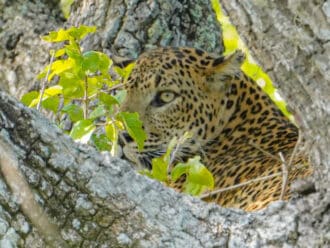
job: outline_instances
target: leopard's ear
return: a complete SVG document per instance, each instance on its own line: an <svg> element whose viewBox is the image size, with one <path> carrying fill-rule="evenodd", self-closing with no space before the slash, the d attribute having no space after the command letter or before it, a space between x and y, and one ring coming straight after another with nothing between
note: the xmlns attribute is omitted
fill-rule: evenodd
<svg viewBox="0 0 330 248"><path fill-rule="evenodd" d="M244 53L240 50L238 50L233 53L229 55L220 57L213 59L212 63L208 66L204 72L207 78L207 82L210 90L219 90L221 91L226 89L233 78L241 73L241 66L245 58Z"/></svg>
<svg viewBox="0 0 330 248"><path fill-rule="evenodd" d="M135 62L136 60L131 58L123 57L117 55L111 54L110 53L110 57L113 62L113 65L118 67L120 68L124 68L128 66L130 64Z"/></svg>

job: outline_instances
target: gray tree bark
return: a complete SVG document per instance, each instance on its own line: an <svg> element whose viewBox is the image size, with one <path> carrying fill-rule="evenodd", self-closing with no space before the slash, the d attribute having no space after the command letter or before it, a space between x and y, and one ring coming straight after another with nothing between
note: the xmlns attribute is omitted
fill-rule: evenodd
<svg viewBox="0 0 330 248"><path fill-rule="evenodd" d="M61 16L61 12L58 6L58 0L53 0L49 1L45 0L30 1L20 0L10 1L12 0L0 0L0 89L4 90L17 97L19 97L37 85L36 76L44 66L48 63L49 53L49 45L41 40L40 36L63 25L64 20Z"/></svg>
<svg viewBox="0 0 330 248"><path fill-rule="evenodd" d="M220 1L249 48L256 58L271 77L287 101L302 128L306 139L312 143L311 156L316 169L317 187L327 189L330 178L330 75L330 1L307 1L303 0L287 1Z"/></svg>
<svg viewBox="0 0 330 248"><path fill-rule="evenodd" d="M266 209L253 213L246 213L240 210L224 209L213 204L207 204L196 199L176 193L158 183L136 173L130 165L105 153L100 154L92 148L74 143L56 127L35 111L26 108L4 92L0 92L0 163L1 167L0 188L0 247L43 247L47 246L68 247L268 247L325 247L330 245L330 222L329 162L326 151L329 146L328 120L329 109L326 105L328 96L327 92L326 75L309 68L310 60L304 59L300 67L283 66L284 61L292 59L281 52L277 53L268 47L257 47L267 55L275 56L273 60L257 56L261 63L274 65L266 68L273 68L273 77L281 89L300 89L294 85L284 86L287 81L277 80L282 74L287 80L299 75L297 82L306 91L305 95L292 94L289 103L296 103L305 108L296 111L305 127L307 138L317 137L312 150L313 160L318 171L324 170L324 176L318 177L317 192L299 189L301 193L288 202L275 202ZM182 45L191 38L182 34L189 33L189 28L183 25L184 15L174 6L181 4L187 11L191 6L173 1L147 1L100 1L78 1L70 23L98 24L104 28L100 34L86 41L85 46L91 48L99 48L103 50L133 57L153 44L162 45ZM289 7L282 1L282 7L273 2L266 8L264 1L252 1L246 2L224 1L224 5L228 11L233 16L249 6L257 10L260 3L265 9L259 9L260 13L264 13L271 8L286 17L292 23L297 14L292 15ZM154 39L149 38L149 32L143 33L144 29L138 25L140 19L147 27L157 25L157 18L164 18L163 30L169 30L170 36L156 35ZM248 30L254 29L253 17L262 24L262 17L240 14ZM180 31L171 32L173 27L168 22L171 15L166 13L178 14ZM208 15L212 17L213 26L206 24L208 28L218 26L209 6L201 9L204 21ZM294 37L310 34L310 29L291 28L289 33ZM206 43L187 43L211 50ZM312 45L321 43L321 39L311 39ZM211 43L221 51L220 42ZM116 35L112 39L110 29L114 28ZM287 36L280 37L284 40L291 41ZM307 77L310 73L315 73L316 77ZM315 111L307 116L308 109ZM313 105L302 105L307 101ZM309 84L305 83L304 76L306 76ZM280 61L279 65L275 66L275 61ZM197 31L200 22L196 22ZM311 121L315 118L315 127ZM132 31L134 24L138 27ZM151 34L160 30L156 28ZM262 34L255 32L256 37Z"/></svg>
<svg viewBox="0 0 330 248"><path fill-rule="evenodd" d="M219 25L212 9L210 1L198 0L183 1L173 0L145 1L105 0L85 0L83 4L77 2L73 9L72 15L69 21L70 25L94 25L98 27L98 33L85 42L85 47L89 49L97 49L106 52L114 53L132 58L136 58L140 53L148 49L161 46L191 46L201 48L210 52L219 53L223 52L223 47Z"/></svg>

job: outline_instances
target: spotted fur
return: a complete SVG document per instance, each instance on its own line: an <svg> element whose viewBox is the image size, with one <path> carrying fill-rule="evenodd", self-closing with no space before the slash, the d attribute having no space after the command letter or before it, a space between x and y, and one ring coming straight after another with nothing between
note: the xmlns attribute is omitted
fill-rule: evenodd
<svg viewBox="0 0 330 248"><path fill-rule="evenodd" d="M199 49L187 48L160 48L141 54L126 84L127 97L122 109L125 111L138 112L144 124L144 128L148 136L145 145L144 151L138 152L136 145L127 135L123 150L126 157L139 166L150 168L152 158L162 155L173 136L181 137L187 130L192 133L193 137L181 146L176 156L176 161L184 161L195 155L201 156L203 162L213 174L215 178L216 189L227 187L253 179L274 174L282 171L281 163L265 153L262 149L276 156L281 152L288 158L297 142L298 131L296 126L285 117L256 83L246 76L240 69L244 56L240 51L226 57L215 57ZM246 210L254 210L264 207L271 201L278 200L281 192L282 177L278 176L270 179L250 184L212 196L208 200L217 202L222 206L242 208ZM305 174L305 169L293 169L290 173L290 181L300 175ZM180 182L175 186L180 189ZM287 190L286 197L290 194Z"/></svg>

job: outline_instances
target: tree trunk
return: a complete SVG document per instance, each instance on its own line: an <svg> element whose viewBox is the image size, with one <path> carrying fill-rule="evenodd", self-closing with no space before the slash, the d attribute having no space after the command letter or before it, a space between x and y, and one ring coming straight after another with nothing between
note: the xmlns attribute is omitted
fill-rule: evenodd
<svg viewBox="0 0 330 248"><path fill-rule="evenodd" d="M293 1L258 1L220 1L249 48L280 90L296 117L307 140L313 143L311 151L312 161L315 167L317 179L317 186L324 189L328 189L330 178L330 76L330 1L307 1L303 0Z"/></svg>
<svg viewBox="0 0 330 248"><path fill-rule="evenodd" d="M69 21L69 25L95 25L98 29L98 33L84 43L88 49L97 49L106 52L115 53L132 58L136 58L141 52L154 47L165 46L191 46L201 48L208 51L220 54L223 50L220 28L215 15L212 9L210 1L198 0L183 1L173 0L145 1L103 0L85 0L83 4L78 1L74 7L73 12Z"/></svg>
<svg viewBox="0 0 330 248"><path fill-rule="evenodd" d="M43 0L33 1L17 0L13 1L7 0L2 0L0 3L0 89L4 90L17 97L19 97L37 85L36 76L44 66L48 63L49 53L49 45L41 40L40 36L63 25L64 21L61 15L57 0Z"/></svg>
<svg viewBox="0 0 330 248"><path fill-rule="evenodd" d="M257 56L257 50L268 57L256 56L266 67L281 89L290 89L292 94L284 94L293 106L299 106L296 111L301 118L307 139L315 138L313 149L313 160L319 170L323 170L326 176L320 177L317 192L300 191L304 193L288 202L276 202L260 212L248 213L238 210L226 209L180 194L136 173L130 165L105 153L100 154L92 148L74 143L56 127L35 111L26 108L4 92L0 92L0 163L1 167L0 190L0 247L44 247L48 244L59 247L263 247L320 247L330 245L329 212L330 199L329 184L329 156L326 152L329 142L327 100L328 78L314 67L309 67L310 60L300 58L262 46L258 49L251 47ZM77 1L70 23L75 24L81 23L97 25L102 32L86 41L85 46L132 57L153 45L191 45L214 51L222 51L221 43L215 39L219 31L209 3L204 5L202 1L188 1L184 4L174 1L87 1ZM256 39L258 32L252 30L256 24L261 25L263 19L257 15L249 15L244 4L252 8L254 1L245 2L223 1L227 11L232 15L244 9L239 18L245 21L245 28L250 31L243 37ZM280 44L289 43L291 37L310 34L311 29L289 29L291 35L281 36ZM290 15L289 8L281 5L276 12L292 21L297 15ZM259 12L275 11L276 3L265 7L265 1L255 1L264 6ZM309 41L312 47L322 40L318 38ZM302 89L286 82L293 79ZM290 59L299 61L298 70L293 63ZM203 24L208 29L202 37ZM277 34L272 33L271 39L277 39ZM254 6L255 11L259 10L260 6ZM275 67L273 61L280 61ZM305 55L300 49L299 56ZM305 105L307 101L314 105ZM269 26L263 32L270 30ZM305 77L309 80L307 85Z"/></svg>

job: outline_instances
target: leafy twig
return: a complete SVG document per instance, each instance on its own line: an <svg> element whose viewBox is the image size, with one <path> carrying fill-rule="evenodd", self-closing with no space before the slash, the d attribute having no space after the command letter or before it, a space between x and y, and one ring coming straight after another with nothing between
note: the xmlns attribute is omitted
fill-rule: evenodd
<svg viewBox="0 0 330 248"><path fill-rule="evenodd" d="M42 84L40 92L40 97L36 108L39 112L41 109L41 105L42 101L46 86L46 83L48 79L50 73L51 67L55 57L55 51L52 51L48 71L47 69L47 73L46 76L42 82Z"/></svg>
<svg viewBox="0 0 330 248"><path fill-rule="evenodd" d="M88 99L89 100L94 98L95 97L101 92L109 94L110 91L111 93L111 91L122 87L125 85L122 83L118 84L117 84L106 90L100 90L99 92L95 93L94 94L89 96ZM84 98L72 98L71 97L71 101L72 100L84 101L86 99ZM70 99L69 97L65 99Z"/></svg>
<svg viewBox="0 0 330 248"><path fill-rule="evenodd" d="M85 80L85 87L84 92L83 103L83 107L84 119L87 119L88 117L88 105L89 101L88 92L88 79L86 75Z"/></svg>
<svg viewBox="0 0 330 248"><path fill-rule="evenodd" d="M125 84L126 83L121 83L117 84L108 89L107 88L107 92L109 92L116 89L123 87Z"/></svg>

